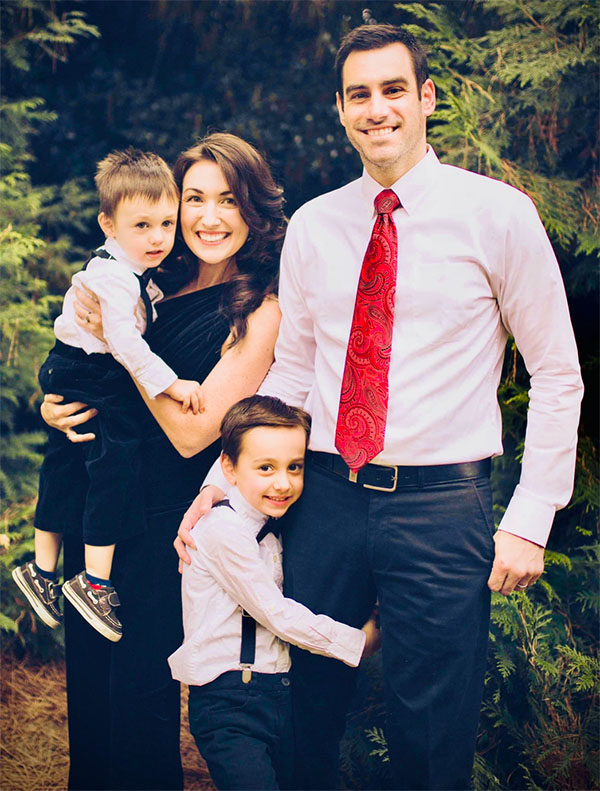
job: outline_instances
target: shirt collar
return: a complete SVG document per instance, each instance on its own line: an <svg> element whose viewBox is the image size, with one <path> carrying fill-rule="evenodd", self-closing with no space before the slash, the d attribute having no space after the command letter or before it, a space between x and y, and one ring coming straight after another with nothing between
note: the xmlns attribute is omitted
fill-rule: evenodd
<svg viewBox="0 0 600 791"><path fill-rule="evenodd" d="M233 508L243 521L251 527L256 536L267 520L268 516L262 513L249 504L239 491L237 487L232 487L228 493L228 498Z"/></svg>
<svg viewBox="0 0 600 791"><path fill-rule="evenodd" d="M148 269L127 256L123 249L114 238L107 238L103 246L118 262L124 264L136 274L141 275Z"/></svg>
<svg viewBox="0 0 600 791"><path fill-rule="evenodd" d="M396 194L400 200L403 207L409 215L415 210L421 200L435 184L440 163L432 147L428 145L427 154L414 166L390 187ZM363 169L361 180L361 190L364 198L369 207L373 217L375 217L374 199L384 188Z"/></svg>

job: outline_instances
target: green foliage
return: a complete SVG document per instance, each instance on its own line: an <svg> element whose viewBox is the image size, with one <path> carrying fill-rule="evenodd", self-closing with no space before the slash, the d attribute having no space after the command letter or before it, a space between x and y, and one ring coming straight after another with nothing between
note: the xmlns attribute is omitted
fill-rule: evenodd
<svg viewBox="0 0 600 791"><path fill-rule="evenodd" d="M86 23L84 13L78 10L68 10L57 16L57 2L44 2L40 0L4 0L1 9L1 19L3 36L1 46L2 56L6 63L23 71L29 71L33 60L40 50L55 64L57 60L63 62L67 60L69 47L82 37L99 37L100 33L96 27Z"/></svg>
<svg viewBox="0 0 600 791"><path fill-rule="evenodd" d="M81 230L84 223L89 223L93 194L85 190L80 180L68 180L60 187L33 185L29 170L32 166L31 141L42 125L56 122L57 114L45 108L44 99L35 96L23 98L16 93L10 97L3 95L0 104L3 138L0 148L0 360L2 379L0 428L0 450L2 461L0 488L4 511L0 563L2 598L1 630L11 636L5 641L46 654L61 643L61 634L41 628L19 595L10 577L10 569L34 552L32 521L38 471L46 433L40 430L36 414L40 393L37 382L38 367L53 342L52 319L57 313L73 267L68 261L81 259L82 251L71 242L69 232ZM65 60L67 47L78 37L98 34L96 29L86 24L82 12L66 12L58 18L52 4L44 2L5 2L0 7L3 36L1 49L4 72L29 71L35 57L41 52L55 60Z"/></svg>
<svg viewBox="0 0 600 791"><path fill-rule="evenodd" d="M574 250L576 254L599 254L597 193L598 168L592 151L597 138L597 108L599 39L596 4L567 0L476 0L475 4L399 3L396 8L413 16L419 24L407 25L430 49L432 73L440 91L438 109L433 119L430 139L434 146L444 152L444 160L506 181L527 192L535 202L548 231L565 250Z"/></svg>
<svg viewBox="0 0 600 791"><path fill-rule="evenodd" d="M598 557L598 545L580 548L567 563L551 564L545 575L545 585L506 598L495 593L493 598L490 659L482 717L479 749L491 773L502 779L502 788L546 788L577 789L598 787L598 679L600 668L596 636L599 595L596 563L590 562L592 556Z"/></svg>
<svg viewBox="0 0 600 791"><path fill-rule="evenodd" d="M598 674L596 628L599 606L596 577L598 522L597 386L598 374L597 334L588 318L597 311L598 210L597 206L598 54L597 3L582 0L449 0L445 2L377 2L364 16L362 3L342 0L274 0L270 2L155 2L56 3L51 0L6 0L0 5L3 69L0 199L1 351L4 382L2 394L2 455L6 465L0 483L6 499L0 555L1 629L14 647L49 652L62 632L39 628L15 590L7 570L32 553L33 494L42 441L35 415L38 397L36 371L52 341L51 324L72 271L98 240L91 176L96 162L111 149L132 144L158 152L172 161L179 151L210 130L229 130L249 139L266 153L286 191L289 214L305 200L357 177L361 168L339 125L334 104L333 56L341 34L368 18L409 25L427 47L440 102L430 124L429 138L442 160L508 181L532 195L555 246L570 299L587 391L572 505L558 514L546 558L547 571L532 591L494 602L489 669L474 780L476 789L592 788L596 782L594 733L598 708L594 684ZM376 657L367 667L368 687L362 696L364 713L352 715L345 745L342 774L347 787L390 787ZM504 419L505 455L494 463L495 510L500 517L519 477L527 406L527 374L512 341L508 349L500 395Z"/></svg>

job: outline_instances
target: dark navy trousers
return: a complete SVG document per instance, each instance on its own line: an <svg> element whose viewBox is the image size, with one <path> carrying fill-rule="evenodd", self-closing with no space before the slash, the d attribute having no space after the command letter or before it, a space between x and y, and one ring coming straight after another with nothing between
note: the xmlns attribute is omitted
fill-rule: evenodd
<svg viewBox="0 0 600 791"><path fill-rule="evenodd" d="M44 393L63 394L65 402L81 401L98 410L98 416L86 424L83 430L97 434L94 442L71 443L63 432L51 428L47 449L40 473L39 494L34 523L38 529L81 536L82 522L84 543L96 546L110 545L142 533L145 524L141 480L139 412L143 407L127 371L109 354L86 354L83 350L58 342L40 369L39 380Z"/></svg>
<svg viewBox="0 0 600 791"><path fill-rule="evenodd" d="M303 495L287 517L283 532L285 593L314 610L360 628L379 599L382 634L384 691L387 715L386 733L395 789L469 789L486 662L490 599L487 581L494 558L490 482L486 476L397 489L394 493L368 490L308 461ZM345 715L356 684L356 671L334 660L292 649L292 683L295 741L295 789L337 789L339 742L345 727Z"/></svg>
<svg viewBox="0 0 600 791"><path fill-rule="evenodd" d="M190 728L200 752L206 762L213 781L220 790L258 791L291 788L293 764L293 742L290 682L287 674L266 674L253 672L249 683L243 684L240 671L225 672L211 683L201 686L189 686L189 716Z"/></svg>

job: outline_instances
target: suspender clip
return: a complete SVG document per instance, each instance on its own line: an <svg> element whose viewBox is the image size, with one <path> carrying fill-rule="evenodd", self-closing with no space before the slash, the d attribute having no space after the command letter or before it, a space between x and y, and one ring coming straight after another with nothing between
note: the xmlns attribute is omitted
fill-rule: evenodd
<svg viewBox="0 0 600 791"><path fill-rule="evenodd" d="M252 675L252 673L251 666L243 666L242 673L242 681L245 685L246 684L250 683Z"/></svg>

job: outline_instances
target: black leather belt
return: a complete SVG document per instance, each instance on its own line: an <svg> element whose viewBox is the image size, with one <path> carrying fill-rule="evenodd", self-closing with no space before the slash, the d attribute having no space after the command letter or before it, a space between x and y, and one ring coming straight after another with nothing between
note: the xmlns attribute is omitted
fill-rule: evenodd
<svg viewBox="0 0 600 791"><path fill-rule="evenodd" d="M491 470L491 458L478 461L443 465L421 466L387 466L375 464L368 464L356 473L352 472L339 455L313 451L308 455L313 463L349 481L377 491L392 492L399 488L412 487L422 487L426 485L480 477L489 477Z"/></svg>

